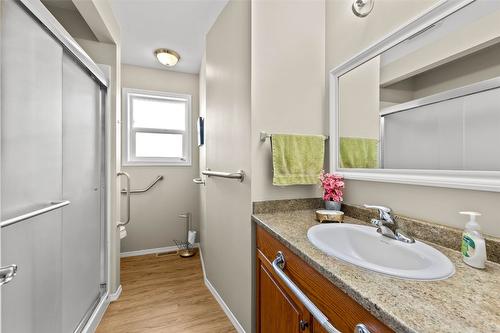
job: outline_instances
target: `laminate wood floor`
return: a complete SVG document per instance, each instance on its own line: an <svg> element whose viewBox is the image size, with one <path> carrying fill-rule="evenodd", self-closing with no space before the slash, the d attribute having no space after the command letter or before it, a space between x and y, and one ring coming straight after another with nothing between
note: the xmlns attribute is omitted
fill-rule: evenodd
<svg viewBox="0 0 500 333"><path fill-rule="evenodd" d="M201 333L223 333L236 332L233 326L209 291L204 284L199 255L198 253L192 258L181 258L175 254L168 254L160 256L149 255L121 258L121 275L122 293L120 299L110 304L96 332L101 333Z"/></svg>

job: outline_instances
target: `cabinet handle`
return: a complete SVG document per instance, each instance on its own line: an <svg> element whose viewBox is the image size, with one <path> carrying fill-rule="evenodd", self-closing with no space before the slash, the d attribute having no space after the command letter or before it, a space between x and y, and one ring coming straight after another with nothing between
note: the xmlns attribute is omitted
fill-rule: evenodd
<svg viewBox="0 0 500 333"><path fill-rule="evenodd" d="M309 323L308 322L304 320L300 320L299 325L301 331L304 331L309 325Z"/></svg>
<svg viewBox="0 0 500 333"><path fill-rule="evenodd" d="M329 321L328 319L321 311L299 288L284 272L283 270L286 264L286 262L283 254L280 250L276 256L276 257L272 263L273 268L275 272L283 281L293 293L307 309L311 314L320 324L328 333L342 333L334 327Z"/></svg>
<svg viewBox="0 0 500 333"><path fill-rule="evenodd" d="M18 269L17 265L13 264L8 266L2 267L0 267L0 286L1 286L10 282L14 277L17 273L17 269Z"/></svg>
<svg viewBox="0 0 500 333"><path fill-rule="evenodd" d="M357 324L354 330L354 333L371 333L367 327L363 324Z"/></svg>

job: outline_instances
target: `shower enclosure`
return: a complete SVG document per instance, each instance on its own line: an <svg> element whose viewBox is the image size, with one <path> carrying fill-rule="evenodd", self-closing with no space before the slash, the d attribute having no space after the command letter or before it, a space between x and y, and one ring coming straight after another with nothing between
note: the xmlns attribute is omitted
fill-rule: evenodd
<svg viewBox="0 0 500 333"><path fill-rule="evenodd" d="M38 0L6 0L1 2L1 247L1 266L17 265L17 275L1 287L1 333L62 333L83 331L99 305L104 302L107 295L105 196L106 187L104 149L104 104L108 83L99 69L55 21Z"/></svg>

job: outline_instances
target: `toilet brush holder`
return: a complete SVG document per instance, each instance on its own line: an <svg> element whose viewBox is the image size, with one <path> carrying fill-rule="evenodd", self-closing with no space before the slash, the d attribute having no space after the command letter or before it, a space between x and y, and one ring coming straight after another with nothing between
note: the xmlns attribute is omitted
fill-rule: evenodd
<svg viewBox="0 0 500 333"><path fill-rule="evenodd" d="M179 256L185 258L190 257L196 254L196 250L193 246L193 244L188 241L189 240L183 241L174 240L175 243L178 249L178 252L177 250ZM179 215L180 218L184 218L186 223L186 238L188 238L189 232L191 228L191 213L187 212Z"/></svg>
<svg viewBox="0 0 500 333"><path fill-rule="evenodd" d="M196 250L197 249L193 248L193 245L186 241L182 241L174 240L174 242L179 250L177 252L179 256L184 258L191 257L196 254Z"/></svg>

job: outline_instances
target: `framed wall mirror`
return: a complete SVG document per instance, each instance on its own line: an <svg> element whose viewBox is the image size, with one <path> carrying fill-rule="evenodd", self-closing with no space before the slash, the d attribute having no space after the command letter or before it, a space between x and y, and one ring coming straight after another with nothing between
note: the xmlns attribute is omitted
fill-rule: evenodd
<svg viewBox="0 0 500 333"><path fill-rule="evenodd" d="M450 1L441 1L430 10L330 72L330 130L331 134L330 161L333 171L343 173L346 179L400 183L491 191L500 192L500 1L482 0Z"/></svg>

